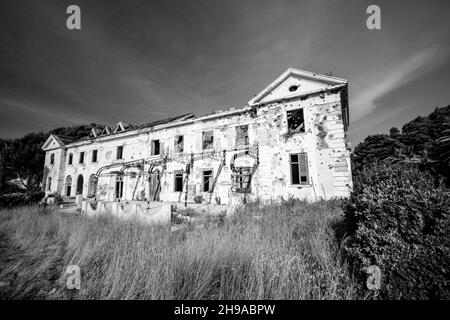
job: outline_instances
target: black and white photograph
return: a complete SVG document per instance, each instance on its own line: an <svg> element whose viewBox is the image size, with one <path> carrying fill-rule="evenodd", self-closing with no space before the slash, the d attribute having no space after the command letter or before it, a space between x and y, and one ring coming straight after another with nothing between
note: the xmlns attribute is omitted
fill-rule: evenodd
<svg viewBox="0 0 450 320"><path fill-rule="evenodd" d="M450 1L282 0L0 0L0 305L19 300L132 300L163 301L152 306L171 319L200 318L288 318L282 301L343 300L359 301L450 300Z"/></svg>

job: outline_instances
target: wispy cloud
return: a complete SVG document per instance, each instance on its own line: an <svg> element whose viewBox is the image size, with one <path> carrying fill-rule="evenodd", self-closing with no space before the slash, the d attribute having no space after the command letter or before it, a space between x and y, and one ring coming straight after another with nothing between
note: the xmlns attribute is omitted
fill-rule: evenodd
<svg viewBox="0 0 450 320"><path fill-rule="evenodd" d="M419 52L409 57L404 61L394 65L389 65L382 68L378 71L371 70L371 73L363 75L364 79L360 79L360 84L355 86L355 95L352 102L354 112L352 117L354 121L366 116L377 107L377 101L397 88L434 70L447 61L448 55L448 48L443 46L435 45Z"/></svg>

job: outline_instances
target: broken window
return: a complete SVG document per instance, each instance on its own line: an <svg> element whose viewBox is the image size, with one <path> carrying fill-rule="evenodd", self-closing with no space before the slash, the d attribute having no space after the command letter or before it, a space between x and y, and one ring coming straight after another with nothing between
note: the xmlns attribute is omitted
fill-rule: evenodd
<svg viewBox="0 0 450 320"><path fill-rule="evenodd" d="M234 180L236 188L236 192L244 193L246 192L250 192L251 172L251 168L239 168L235 174L234 176Z"/></svg>
<svg viewBox="0 0 450 320"><path fill-rule="evenodd" d="M174 144L174 148L175 152L180 153L182 153L184 150L184 136L180 135L176 136L175 137Z"/></svg>
<svg viewBox="0 0 450 320"><path fill-rule="evenodd" d="M181 171L177 171L175 172L174 187L174 191L177 192L182 192L183 190L183 172Z"/></svg>
<svg viewBox="0 0 450 320"><path fill-rule="evenodd" d="M97 162L97 150L93 150L92 153L92 161L93 163Z"/></svg>
<svg viewBox="0 0 450 320"><path fill-rule="evenodd" d="M305 132L304 117L304 112L303 108L299 109L287 111L288 130L290 133Z"/></svg>
<svg viewBox="0 0 450 320"><path fill-rule="evenodd" d="M202 149L204 150L209 149L213 149L214 147L214 140L213 131L204 131L206 132L202 132Z"/></svg>
<svg viewBox="0 0 450 320"><path fill-rule="evenodd" d="M211 170L205 170L203 171L202 184L202 191L204 192L208 192L212 191L213 177L213 171Z"/></svg>
<svg viewBox="0 0 450 320"><path fill-rule="evenodd" d="M301 153L297 154L290 154L291 179L291 183L294 185L304 184L308 184L309 183L308 174L308 166L307 157L306 153Z"/></svg>
<svg viewBox="0 0 450 320"><path fill-rule="evenodd" d="M116 159L123 159L123 146L118 146L116 150Z"/></svg>
<svg viewBox="0 0 450 320"><path fill-rule="evenodd" d="M236 145L247 145L249 144L248 129L248 125L242 125L244 126L240 126L236 127Z"/></svg>
<svg viewBox="0 0 450 320"><path fill-rule="evenodd" d="M85 152L80 152L79 158L79 162L80 164L84 163L84 158Z"/></svg>
<svg viewBox="0 0 450 320"><path fill-rule="evenodd" d="M73 155L71 152L69 155L68 161L68 165L72 165L73 159Z"/></svg>
<svg viewBox="0 0 450 320"><path fill-rule="evenodd" d="M54 164L54 154L53 152L50 156L50 164Z"/></svg>
<svg viewBox="0 0 450 320"><path fill-rule="evenodd" d="M152 140L151 149L151 155L160 155L160 140Z"/></svg>

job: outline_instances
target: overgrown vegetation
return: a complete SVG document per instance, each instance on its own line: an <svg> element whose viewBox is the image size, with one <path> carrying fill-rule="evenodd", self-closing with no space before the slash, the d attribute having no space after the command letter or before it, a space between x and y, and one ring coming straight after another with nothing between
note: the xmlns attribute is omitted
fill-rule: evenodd
<svg viewBox="0 0 450 320"><path fill-rule="evenodd" d="M8 194L2 195L0 193L0 208L11 208L19 206L30 205L36 204L45 196L44 192L38 191L37 192L19 193Z"/></svg>
<svg viewBox="0 0 450 320"><path fill-rule="evenodd" d="M390 165L384 164L368 166L362 169L354 182L354 189L345 207L347 233L349 237L345 243L345 248L357 271L361 284L365 283L367 276L365 272L368 266L373 265L380 267L382 278L379 296L386 299L450 299L450 195L444 184L429 173L420 170L414 165Z"/></svg>
<svg viewBox="0 0 450 320"><path fill-rule="evenodd" d="M3 257L8 257L0 265L0 281L9 284L1 289L3 299L241 299L355 299L355 284L348 272L336 241L332 226L342 220L342 212L336 202L320 202L312 204L297 200L290 200L279 204L262 205L258 203L249 204L220 226L210 223L201 228L193 228L178 232L171 232L169 228L145 225L135 221L122 221L106 215L90 218L79 216L62 216L57 212L31 207L0 211ZM73 263L81 268L81 291L71 291L66 288L65 268Z"/></svg>

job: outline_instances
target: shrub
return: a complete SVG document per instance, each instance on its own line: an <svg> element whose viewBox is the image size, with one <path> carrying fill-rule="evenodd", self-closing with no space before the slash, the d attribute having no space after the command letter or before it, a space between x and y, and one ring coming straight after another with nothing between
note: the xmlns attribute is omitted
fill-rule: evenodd
<svg viewBox="0 0 450 320"><path fill-rule="evenodd" d="M420 171L416 167L403 165L388 166L379 164L363 169L355 182L354 190L344 207L348 238L344 243L344 249L354 266L361 280L365 281L364 272L369 265L376 265L380 267L382 274L380 291L378 292L381 298L396 299L450 299L450 206L448 193L441 181L437 181L429 173Z"/></svg>
<svg viewBox="0 0 450 320"><path fill-rule="evenodd" d="M44 192L38 191L37 192L19 193L8 194L0 195L0 208L11 208L19 206L30 205L38 203L44 196Z"/></svg>

